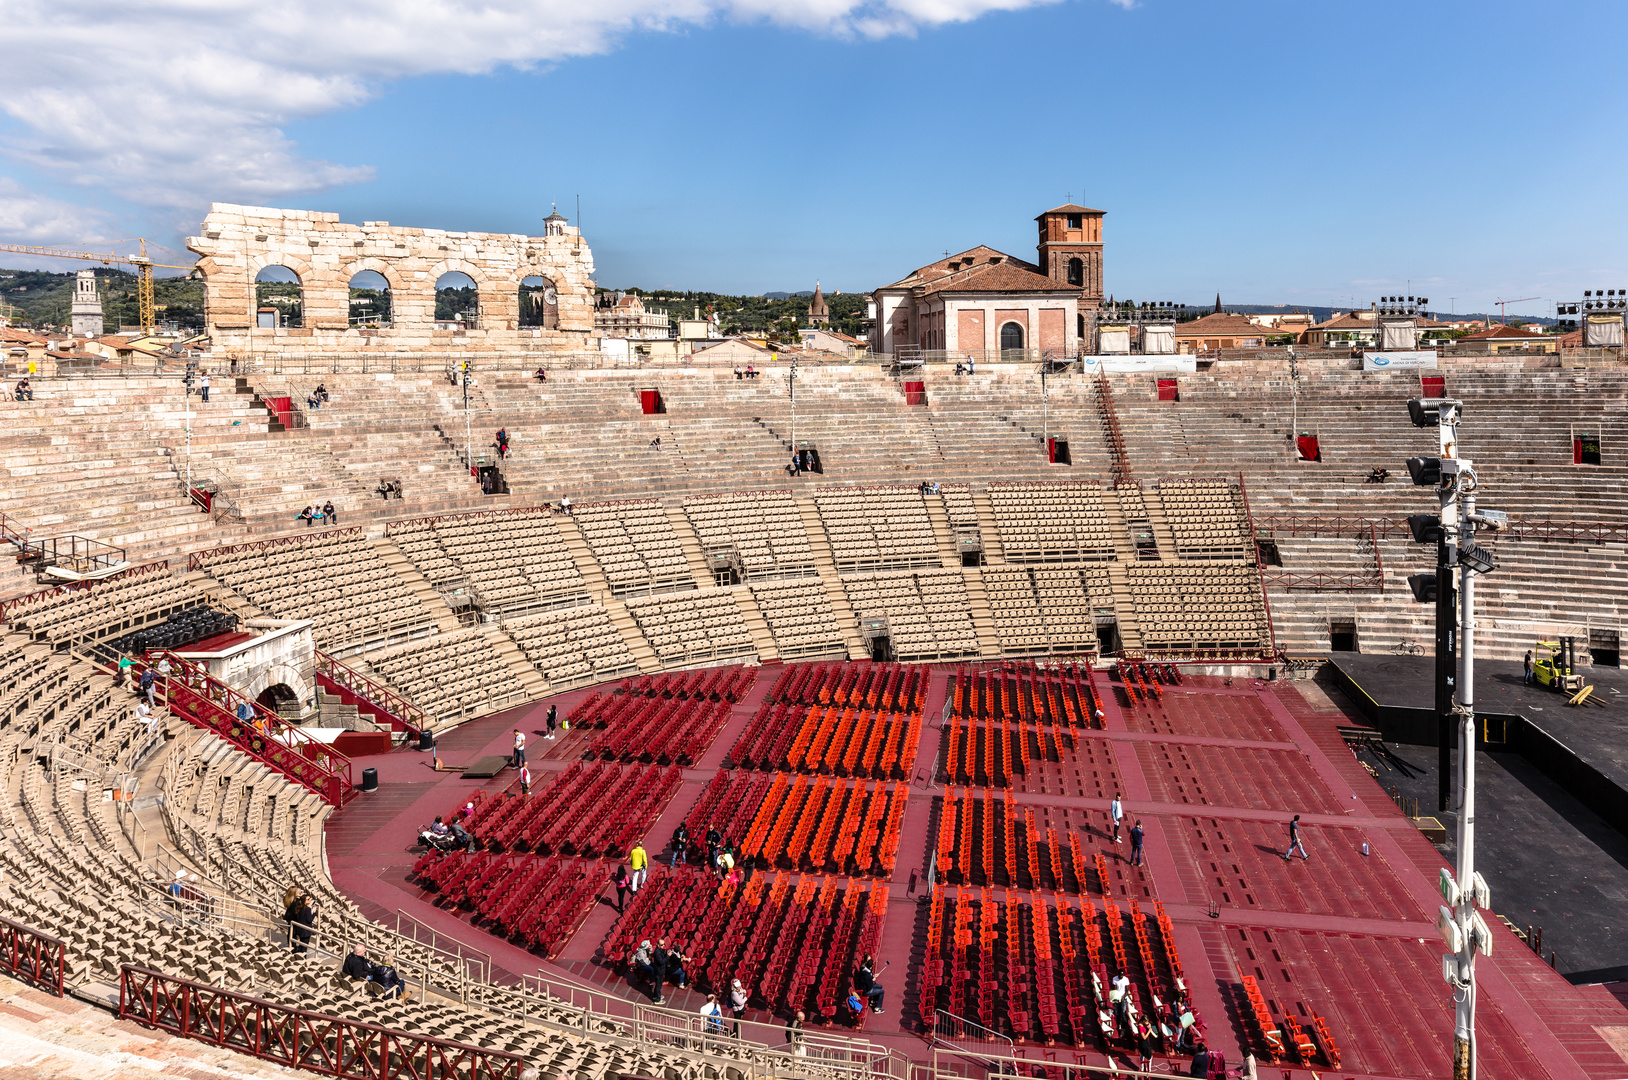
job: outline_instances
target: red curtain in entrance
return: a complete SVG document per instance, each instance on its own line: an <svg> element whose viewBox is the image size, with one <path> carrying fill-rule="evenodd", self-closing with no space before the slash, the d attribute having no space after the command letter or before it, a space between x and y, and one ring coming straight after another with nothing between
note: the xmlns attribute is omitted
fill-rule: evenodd
<svg viewBox="0 0 1628 1080"><path fill-rule="evenodd" d="M661 396L659 390L653 389L642 389L640 393L642 411L646 416L661 413Z"/></svg>
<svg viewBox="0 0 1628 1080"><path fill-rule="evenodd" d="M1428 397L1445 397L1444 388L1445 378L1441 376L1423 376L1421 380L1423 396Z"/></svg>
<svg viewBox="0 0 1628 1080"><path fill-rule="evenodd" d="M1318 437L1305 435L1297 436L1297 444L1301 460L1320 462L1320 451Z"/></svg>
<svg viewBox="0 0 1628 1080"><path fill-rule="evenodd" d="M1177 379L1157 379L1158 401L1179 401Z"/></svg>
<svg viewBox="0 0 1628 1080"><path fill-rule="evenodd" d="M904 394L908 405L925 405L925 381L904 381L903 386Z"/></svg>

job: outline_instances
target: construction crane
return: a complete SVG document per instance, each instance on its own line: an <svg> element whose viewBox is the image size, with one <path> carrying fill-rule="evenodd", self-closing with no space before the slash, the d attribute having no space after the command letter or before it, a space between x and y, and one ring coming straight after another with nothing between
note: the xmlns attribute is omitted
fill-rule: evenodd
<svg viewBox="0 0 1628 1080"><path fill-rule="evenodd" d="M1542 299L1538 297L1525 298L1506 300L1497 300L1496 302L1500 308L1500 324L1507 324L1507 305L1511 303L1518 303L1534 301Z"/></svg>
<svg viewBox="0 0 1628 1080"><path fill-rule="evenodd" d="M100 262L106 265L133 265L137 271L140 320L144 336L152 335L156 328L153 270L159 268L195 271L195 266L180 266L153 262L147 253L147 240L138 238L139 251L135 254L121 255L114 251L104 252L79 251L52 247L0 244L0 251L44 257Z"/></svg>

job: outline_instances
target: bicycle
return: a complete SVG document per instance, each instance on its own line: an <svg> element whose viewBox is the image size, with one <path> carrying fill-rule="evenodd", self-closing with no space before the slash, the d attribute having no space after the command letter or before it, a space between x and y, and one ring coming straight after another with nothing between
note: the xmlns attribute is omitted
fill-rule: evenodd
<svg viewBox="0 0 1628 1080"><path fill-rule="evenodd" d="M1416 642L1408 641L1402 641L1395 643L1391 648L1394 653L1410 655L1423 655L1425 651L1424 647Z"/></svg>

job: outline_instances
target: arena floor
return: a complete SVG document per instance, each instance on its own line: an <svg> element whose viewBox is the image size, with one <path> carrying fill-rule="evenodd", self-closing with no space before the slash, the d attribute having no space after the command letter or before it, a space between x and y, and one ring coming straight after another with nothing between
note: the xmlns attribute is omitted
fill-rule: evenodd
<svg viewBox="0 0 1628 1080"><path fill-rule="evenodd" d="M1317 694L1302 695L1293 684L1191 678L1138 701L1099 672L1104 727L1074 732L1059 761L1039 762L1013 780L1008 808L1078 840L1086 864L1104 867L1106 875L1064 873L1023 881L946 871L938 884L941 906L1019 903L1038 918L1068 919L1138 903L1150 917L1156 903L1169 918L1170 940L1210 1042L1235 1062L1262 1045L1243 987L1251 976L1274 1017L1295 1017L1308 1033L1320 1016L1340 1058L1332 1068L1323 1036L1309 1059L1281 1061L1284 1075L1427 1079L1450 1074L1451 1003L1440 977L1436 874L1443 861L1346 747L1336 727L1352 721ZM593 985L628 1007L647 1000L604 962L617 937L617 914L607 887L549 960L471 926L472 911L437 905L437 895L411 881L417 829L481 791L510 786L513 773L484 782L430 770L429 755L404 750L354 763L379 769L380 788L332 815L325 840L334 881L375 917L390 921L398 910L490 953L498 971L547 974ZM1495 1077L1618 1077L1628 1074L1628 1014L1604 989L1570 986L1496 921L1493 957L1478 964L1481 1075ZM949 737L945 716L956 668L933 668L902 817L877 956L889 996L885 1013L864 1018L864 1036L926 1061L932 1045L923 1032L922 971L932 905L926 883L938 836ZM516 724L528 732L537 786L580 759L591 732L540 743L543 714L552 703L567 717L590 692L581 690L468 724L443 737L439 755L449 765L507 752ZM647 831L653 856L706 790L783 669L765 666ZM1048 1046L1033 1037L1016 1051L1037 1058L1094 1064L1124 1053L1083 1032ZM1129 844L1113 844L1105 813L1114 788L1146 832L1147 867L1129 866ZM990 967L1002 998L1028 971L1003 954ZM1298 812L1309 860L1285 861L1286 823ZM695 989L669 993L668 1007L694 1012L702 997ZM956 784L951 796L983 800L984 789ZM977 858L961 849L970 828L956 838L955 861ZM1003 1002L996 1027L1016 1025Z"/></svg>

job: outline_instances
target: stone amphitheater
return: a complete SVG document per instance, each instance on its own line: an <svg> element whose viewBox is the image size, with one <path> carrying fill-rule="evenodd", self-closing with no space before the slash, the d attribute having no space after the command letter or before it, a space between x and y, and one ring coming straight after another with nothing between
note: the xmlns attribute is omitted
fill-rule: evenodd
<svg viewBox="0 0 1628 1080"><path fill-rule="evenodd" d="M908 1075L906 1055L862 1040L831 1040L793 1061L767 1032L724 1041L675 1036L552 982L498 979L459 944L374 918L331 879L323 839L333 802L179 713L148 725L108 668L110 642L199 602L247 620L309 620L318 651L414 707L415 726L437 736L506 709L630 676L713 665L868 659L953 665L1098 654L1255 676L1341 647L1376 652L1431 639L1432 610L1413 603L1404 578L1429 567L1402 519L1432 507L1405 479L1404 458L1434 452L1436 432L1411 427L1404 403L1421 393L1417 375L1327 368L1298 376L1267 360L1180 376L1178 400L1162 400L1153 377L1052 375L1044 392L1031 366L988 364L969 377L930 367L919 404L879 365L802 364L793 403L783 367L743 380L727 369L550 365L545 382L520 365L481 361L471 397L436 363L407 356L358 363L270 362L245 376L218 370L211 402L186 404L179 374L123 369L35 379L36 401L0 403L5 537L23 551L47 537L77 536L115 549L130 568L106 579L50 589L25 558L0 565L0 769L0 915L62 944L62 998L6 980L10 1015L103 1016L159 972L226 1015L248 1000L400 1035L484 1052L440 1074L514 1076L528 1064L558 1076ZM1518 527L1492 542L1501 569L1481 591L1484 655L1517 659L1538 633L1616 645L1627 588L1620 446L1628 445L1628 375L1619 368L1559 369L1484 358L1444 364L1445 392L1466 402L1461 451L1479 466L1483 505L1507 510ZM36 1075L74 1075L73 1053L128 1054L176 1075L281 1075L276 1067L128 1024L81 1019L37 1023ZM424 992L408 1005L376 997L337 975L337 956L357 941L394 960ZM289 953L281 899L291 883L317 896L326 919L310 954ZM501 493L485 493L465 463L466 422L475 457L499 470ZM822 472L791 476L785 466L793 447L816 447ZM1598 435L1604 464L1573 465L1573 436ZM311 528L295 515L332 501L339 522ZM324 692L288 720L345 711ZM89 1025L82 1048L48 1036L53 1026ZM1069 464L1048 463L1045 438L1067 440ZM1321 460L1300 460L1297 433L1317 436ZM506 429L512 453L498 461L492 435ZM301 408L320 381L330 396L320 408ZM400 498L380 498L381 480L399 482Z"/></svg>

